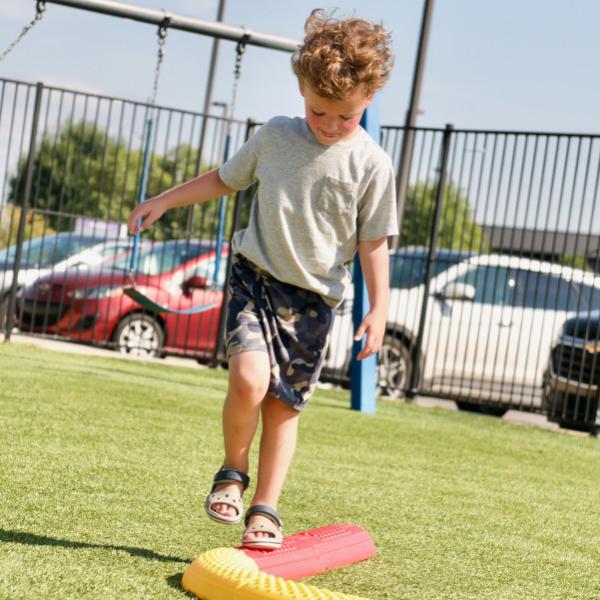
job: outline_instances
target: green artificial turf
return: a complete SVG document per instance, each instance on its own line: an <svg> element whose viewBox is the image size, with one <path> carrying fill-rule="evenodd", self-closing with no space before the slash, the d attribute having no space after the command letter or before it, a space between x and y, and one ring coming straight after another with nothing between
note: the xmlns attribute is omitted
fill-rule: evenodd
<svg viewBox="0 0 600 600"><path fill-rule="evenodd" d="M280 504L287 534L332 523L354 523L369 530L378 548L377 558L307 580L317 586L373 598L600 599L600 446L597 440L507 423L491 418L380 400L375 416L349 411L348 393L318 390L301 419L299 446ZM175 598L188 596L178 585L184 568L195 556L214 547L238 545L242 528L215 525L203 514L202 501L222 457L220 414L227 374L221 371L53 352L19 344L1 344L0 355L0 598Z"/></svg>

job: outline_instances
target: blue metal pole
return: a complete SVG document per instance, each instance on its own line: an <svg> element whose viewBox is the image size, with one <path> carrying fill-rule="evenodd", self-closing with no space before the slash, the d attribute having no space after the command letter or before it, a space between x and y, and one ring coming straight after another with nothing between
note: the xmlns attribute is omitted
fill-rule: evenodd
<svg viewBox="0 0 600 600"><path fill-rule="evenodd" d="M351 409L373 414L376 410L376 390L377 356L373 355L359 362L356 357L364 344L364 339L353 343L350 374L351 380ZM357 329L369 310L369 304L367 291L357 253L354 262L354 291L353 314L354 332ZM362 126L379 144L380 140L379 99L377 96L364 113L361 122Z"/></svg>
<svg viewBox="0 0 600 600"><path fill-rule="evenodd" d="M220 269L221 259L224 237L224 230L228 196L223 196L220 200L219 215L217 236L215 268L214 271L213 280L216 285ZM226 139L223 159L223 163L227 162L229 155L231 139L230 130L230 124L227 124L228 129Z"/></svg>
<svg viewBox="0 0 600 600"><path fill-rule="evenodd" d="M150 164L150 158L152 141L153 127L153 123L152 118L149 118L146 126L146 135L143 158L140 184L138 198L138 203L144 202L146 195ZM137 266L140 237L141 233L137 232L134 237L134 241L130 261L130 271L132 274Z"/></svg>

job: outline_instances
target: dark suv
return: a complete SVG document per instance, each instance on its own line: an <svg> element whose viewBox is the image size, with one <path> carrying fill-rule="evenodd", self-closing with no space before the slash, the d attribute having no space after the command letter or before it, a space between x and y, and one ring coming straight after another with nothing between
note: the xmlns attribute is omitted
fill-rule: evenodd
<svg viewBox="0 0 600 600"><path fill-rule="evenodd" d="M579 315L565 321L558 338L552 348L550 359L544 382L544 408L549 420L557 422L563 427L587 431L597 433L600 426L598 410L600 389L600 310Z"/></svg>

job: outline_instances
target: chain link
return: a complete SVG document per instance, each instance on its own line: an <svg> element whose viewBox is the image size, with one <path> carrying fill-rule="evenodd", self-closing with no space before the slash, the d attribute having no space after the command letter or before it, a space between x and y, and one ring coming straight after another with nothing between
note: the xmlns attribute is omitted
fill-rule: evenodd
<svg viewBox="0 0 600 600"><path fill-rule="evenodd" d="M238 84L241 74L241 68L242 60L246 47L247 42L250 38L250 34L244 33L242 37L238 42L236 48L236 56L234 70L234 80L232 90L232 97L230 103L230 109L229 113L230 119L233 119L235 114L235 108L237 96Z"/></svg>
<svg viewBox="0 0 600 600"><path fill-rule="evenodd" d="M3 51L0 55L0 63L8 55L25 36L42 18L45 10L46 10L46 2L43 0L38 0L36 7L36 15L34 19L27 25L23 28L17 39L10 44L7 49Z"/></svg>
<svg viewBox="0 0 600 600"><path fill-rule="evenodd" d="M158 39L157 61L155 67L154 80L151 99L150 102L150 108L152 109L155 107L161 67L164 57L164 48L168 31L168 26L170 21L170 17L165 17L160 25L157 33Z"/></svg>

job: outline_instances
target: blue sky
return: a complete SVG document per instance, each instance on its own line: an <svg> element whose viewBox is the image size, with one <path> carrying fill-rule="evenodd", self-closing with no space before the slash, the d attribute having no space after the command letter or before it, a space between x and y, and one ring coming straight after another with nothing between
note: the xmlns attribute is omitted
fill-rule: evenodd
<svg viewBox="0 0 600 600"><path fill-rule="evenodd" d="M467 128L600 133L600 81L597 76L600 42L596 27L600 20L600 3L596 0L438 0L435 4L418 124L424 126L443 126L448 122L459 128ZM145 101L150 96L156 50L154 26L49 4L43 20L0 65L0 77L46 83ZM422 0L340 0L336 4L344 15L354 15L382 22L392 33L396 64L392 77L381 95L381 121L386 124L403 124L408 101L423 5ZM302 105L286 53L251 47L245 55L236 116L263 120L277 114L301 115ZM173 31L168 36L158 103L200 111L203 103L211 40L195 34ZM225 23L301 40L304 22L311 9L322 5L300 0L285 2L278 0L227 0ZM0 5L0 49L4 49L34 15L34 0L1 0ZM136 0L135 4L211 20L216 16L217 0ZM234 43L222 42L214 100L230 100Z"/></svg>

